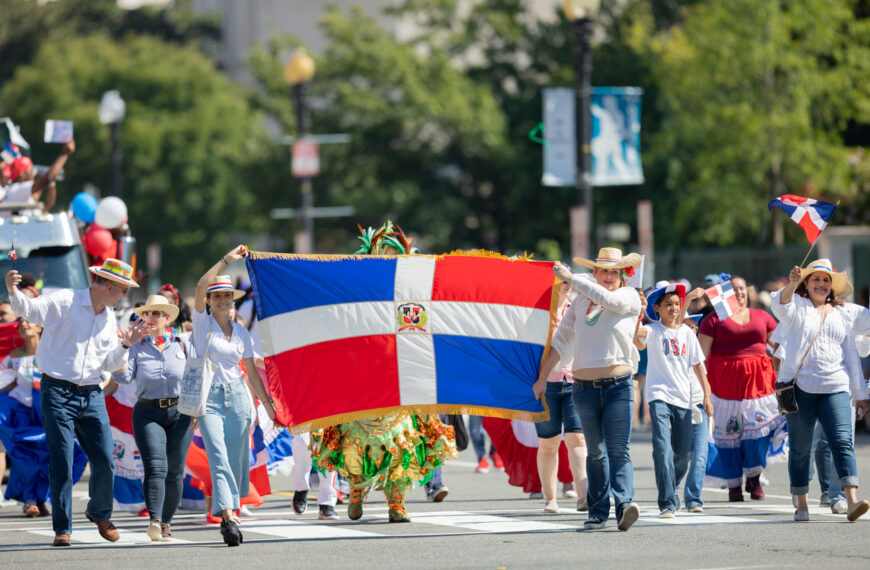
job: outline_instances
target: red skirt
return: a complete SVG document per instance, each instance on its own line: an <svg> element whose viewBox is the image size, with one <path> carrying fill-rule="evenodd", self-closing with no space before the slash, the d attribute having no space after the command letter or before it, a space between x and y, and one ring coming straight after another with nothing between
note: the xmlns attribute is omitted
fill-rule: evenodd
<svg viewBox="0 0 870 570"><path fill-rule="evenodd" d="M514 434L510 420L498 418L484 417L482 423L484 428L490 437L492 443L505 465L505 471L509 478L509 484L513 486L522 487L525 493L541 492L542 487L537 465L537 447L529 447L521 443ZM557 478L561 483L572 483L573 477L568 458L567 448L563 439L559 446Z"/></svg>
<svg viewBox="0 0 870 570"><path fill-rule="evenodd" d="M711 355L707 361L707 374L712 393L721 399L736 400L756 399L774 393L776 377L770 357L764 354L735 357Z"/></svg>

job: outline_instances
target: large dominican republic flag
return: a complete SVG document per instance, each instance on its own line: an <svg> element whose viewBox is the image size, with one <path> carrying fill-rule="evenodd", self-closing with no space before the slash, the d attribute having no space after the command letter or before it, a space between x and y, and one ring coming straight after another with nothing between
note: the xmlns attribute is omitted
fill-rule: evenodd
<svg viewBox="0 0 870 570"><path fill-rule="evenodd" d="M279 421L298 432L360 418L376 416L397 408L413 409L420 413L474 413L535 421L544 418L544 408L531 391L549 340L553 283L552 263L466 255L426 256L307 256L250 252L246 261L252 282L268 378Z"/></svg>

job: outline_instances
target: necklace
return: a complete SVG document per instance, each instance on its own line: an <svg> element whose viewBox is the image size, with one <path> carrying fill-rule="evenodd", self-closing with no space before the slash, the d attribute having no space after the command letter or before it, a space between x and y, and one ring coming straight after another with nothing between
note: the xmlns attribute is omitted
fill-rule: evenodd
<svg viewBox="0 0 870 570"><path fill-rule="evenodd" d="M600 316L603 311L603 307L594 303L590 301L590 302L585 315L585 321L588 326L594 326L597 322Z"/></svg>

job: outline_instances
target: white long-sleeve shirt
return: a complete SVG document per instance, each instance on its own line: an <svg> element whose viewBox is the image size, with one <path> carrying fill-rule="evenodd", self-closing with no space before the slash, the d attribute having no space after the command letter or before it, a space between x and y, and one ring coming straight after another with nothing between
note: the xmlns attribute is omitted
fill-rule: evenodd
<svg viewBox="0 0 870 570"><path fill-rule="evenodd" d="M628 365L636 372L639 354L632 341L641 307L638 293L633 288L623 287L611 292L598 284L590 273L573 276L571 284L579 294L567 310L550 345L560 356L560 362L567 363L573 358L573 369L596 368L615 365ZM598 309L603 309L596 318L595 314Z"/></svg>
<svg viewBox="0 0 870 570"><path fill-rule="evenodd" d="M94 385L101 382L101 372L117 370L127 361L127 351L119 342L114 311L107 306L100 314L95 315L89 289L80 290L64 289L32 299L18 291L10 299L11 306L18 315L31 322L44 328L36 354L36 359L43 374L80 385Z"/></svg>
<svg viewBox="0 0 870 570"><path fill-rule="evenodd" d="M773 294L771 309L780 322L775 335L781 343L774 356L781 360L779 378L797 378L797 384L802 390L812 393L834 393L848 390L854 400L868 399L868 389L859 364L855 334L870 334L870 310L838 307L827 317L817 340L810 350L802 367L800 361L819 329L821 315L809 299L794 294L790 303L780 304L781 290Z"/></svg>

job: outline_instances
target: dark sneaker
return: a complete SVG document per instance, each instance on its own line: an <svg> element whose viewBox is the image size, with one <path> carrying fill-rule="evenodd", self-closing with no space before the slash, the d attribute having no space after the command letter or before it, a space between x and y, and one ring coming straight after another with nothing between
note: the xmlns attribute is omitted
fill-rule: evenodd
<svg viewBox="0 0 870 570"><path fill-rule="evenodd" d="M110 521L98 521L87 512L85 514L90 521L97 525L99 533L105 540L112 542L119 540L119 534L113 523Z"/></svg>
<svg viewBox="0 0 870 570"><path fill-rule="evenodd" d="M432 502L441 502L445 499L448 494L449 490L446 486L442 486L442 487L430 493L427 493L427 498Z"/></svg>
<svg viewBox="0 0 870 570"><path fill-rule="evenodd" d="M231 520L227 521L226 520L221 522L221 533L225 542L229 548L239 546L242 541L241 533L236 522Z"/></svg>
<svg viewBox="0 0 870 570"><path fill-rule="evenodd" d="M592 516L584 522L584 530L594 530L603 529L606 524L606 520L596 516Z"/></svg>
<svg viewBox="0 0 870 570"><path fill-rule="evenodd" d="M302 514L306 511L307 507L307 499L308 491L306 490L304 491L296 491L293 496L292 503L293 510L298 514Z"/></svg>
<svg viewBox="0 0 870 570"><path fill-rule="evenodd" d="M628 531L634 523L639 519L639 507L634 503L630 503L624 507L618 522L618 529L621 531Z"/></svg>
<svg viewBox="0 0 870 570"><path fill-rule="evenodd" d="M338 520L339 518L334 508L330 505L319 505L319 514L318 518L321 520Z"/></svg>

